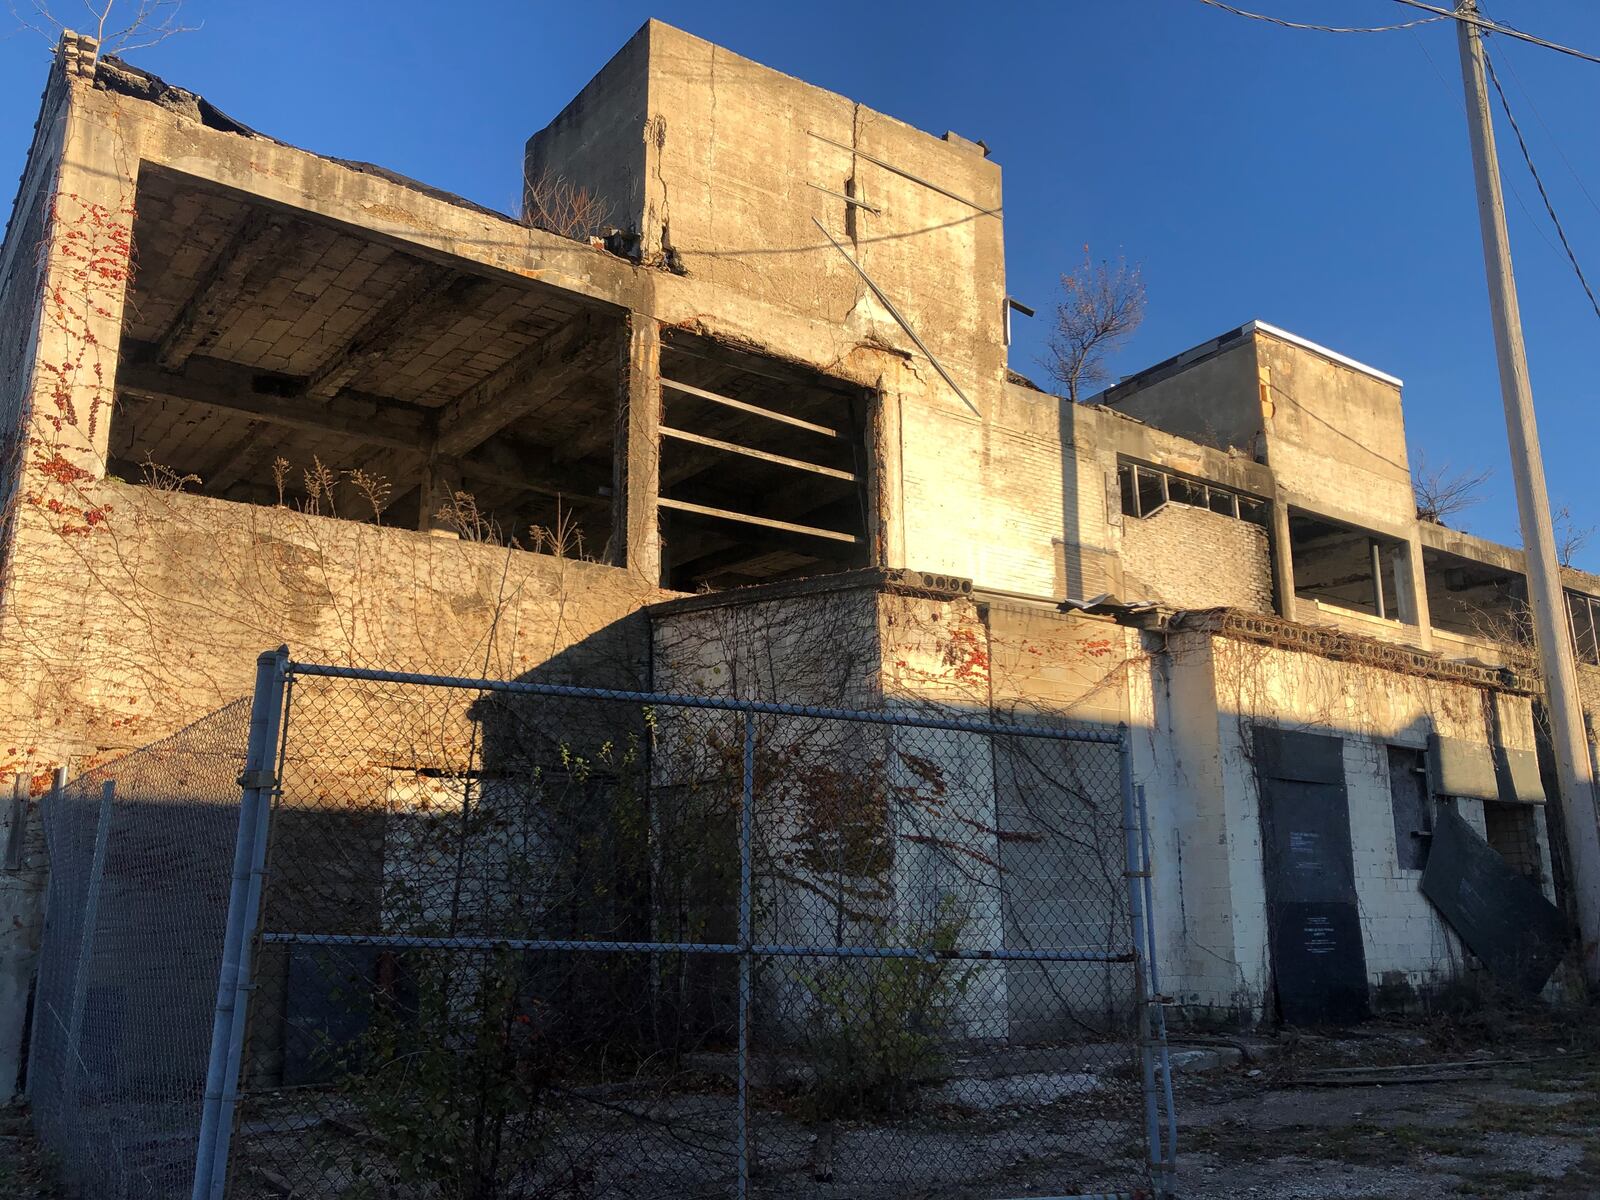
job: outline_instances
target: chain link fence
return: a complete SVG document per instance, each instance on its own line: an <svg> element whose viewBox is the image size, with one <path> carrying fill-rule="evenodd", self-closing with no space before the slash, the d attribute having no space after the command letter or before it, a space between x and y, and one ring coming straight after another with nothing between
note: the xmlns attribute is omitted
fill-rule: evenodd
<svg viewBox="0 0 1600 1200"><path fill-rule="evenodd" d="M139 752L57 786L44 802L43 818L50 865L45 934L36 985L27 1078L36 1129L72 1194L106 1200L152 1200L189 1195L194 1177L198 1121L207 1074L220 956L229 901L229 868L238 829L239 787L250 709L242 700Z"/></svg>
<svg viewBox="0 0 1600 1200"><path fill-rule="evenodd" d="M1165 1169L1161 1051L1148 1025L1134 932L1144 929L1137 812L1117 730L994 724L945 711L857 712L477 680L449 680L293 665L271 812L238 1097L220 1100L216 1128L238 1127L215 1166L234 1196L524 1198L1139 1194Z"/></svg>
<svg viewBox="0 0 1600 1200"><path fill-rule="evenodd" d="M500 681L444 679L288 663L264 655L255 695L162 744L58 790L47 805L53 875L31 1071L38 1128L81 1196L323 1200L609 1200L627 1197L895 1197L1152 1196L1172 1186L1171 1095L1149 952L1147 838L1120 731L1050 722L1000 724L943 707L854 711Z"/></svg>

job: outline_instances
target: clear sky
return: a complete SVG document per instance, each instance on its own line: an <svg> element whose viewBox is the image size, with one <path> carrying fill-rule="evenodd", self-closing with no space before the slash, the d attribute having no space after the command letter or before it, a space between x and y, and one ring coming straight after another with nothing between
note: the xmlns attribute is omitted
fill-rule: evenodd
<svg viewBox="0 0 1600 1200"><path fill-rule="evenodd" d="M650 15L938 134L947 129L985 140L1004 171L1009 290L1041 313L1019 326L1012 367L1043 380L1038 360L1059 273L1080 261L1083 247L1141 264L1150 299L1146 323L1111 367L1126 374L1257 317L1403 378L1411 458L1494 472L1482 502L1455 523L1500 542L1519 543L1489 320L1453 27L1447 21L1389 34L1338 35L1286 30L1235 17L1192 0L1060 0L1056 3L685 3L354 0L190 0L185 19L204 27L130 56L135 63L196 91L245 124L315 151L373 161L497 208L515 208L523 141L551 118ZM1600 525L1595 364L1600 322L1563 255L1503 120L1500 145L1531 368L1553 501L1570 506L1578 526ZM1498 38L1489 47L1580 262L1600 286L1600 142L1594 135L1600 66ZM26 31L0 40L0 180L19 176L48 62L45 41ZM1486 14L1600 54L1600 5L1588 0L1484 0ZM1422 15L1386 0L1235 0L1239 6L1326 25L1386 24ZM1600 534L1576 563L1600 572ZM80 0L54 0L69 17Z"/></svg>

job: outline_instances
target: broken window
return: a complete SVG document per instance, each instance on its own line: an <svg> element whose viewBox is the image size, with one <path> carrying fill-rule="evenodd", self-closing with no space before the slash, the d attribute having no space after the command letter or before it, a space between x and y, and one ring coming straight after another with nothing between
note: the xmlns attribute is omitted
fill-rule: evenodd
<svg viewBox="0 0 1600 1200"><path fill-rule="evenodd" d="M1425 547L1422 553L1431 624L1437 630L1512 644L1531 641L1525 581L1523 575L1489 564Z"/></svg>
<svg viewBox="0 0 1600 1200"><path fill-rule="evenodd" d="M566 553L601 555L611 531L612 442L619 391L621 316L571 293L426 258L344 226L274 209L168 171L146 168L140 178L133 248L139 267L130 288L110 432L110 473L125 480L254 504L290 506L310 513L538 546L560 540Z"/></svg>
<svg viewBox="0 0 1600 1200"><path fill-rule="evenodd" d="M1266 511L1263 501L1226 487L1137 463L1121 462L1118 467L1119 485L1124 515L1147 518L1167 502L1209 509L1218 514L1259 523L1264 521Z"/></svg>
<svg viewBox="0 0 1600 1200"><path fill-rule="evenodd" d="M1290 512L1290 537L1296 597L1393 620L1400 619L1401 581L1406 577L1399 564L1407 549L1404 542L1297 512Z"/></svg>
<svg viewBox="0 0 1600 1200"><path fill-rule="evenodd" d="M1594 666L1600 666L1600 599L1575 592L1566 592L1576 656L1580 662Z"/></svg>
<svg viewBox="0 0 1600 1200"><path fill-rule="evenodd" d="M1537 805L1485 801L1483 807L1487 842L1516 871L1537 885L1542 886L1543 875L1537 825Z"/></svg>
<svg viewBox="0 0 1600 1200"><path fill-rule="evenodd" d="M752 584L870 565L866 437L870 413L868 394L815 372L681 333L664 340L661 362L662 409L660 483L663 535L663 583L684 591Z"/></svg>
<svg viewBox="0 0 1600 1200"><path fill-rule="evenodd" d="M1387 750L1391 804L1395 835L1397 864L1402 869L1419 871L1425 868L1433 828L1432 809L1423 751L1399 746L1388 746Z"/></svg>

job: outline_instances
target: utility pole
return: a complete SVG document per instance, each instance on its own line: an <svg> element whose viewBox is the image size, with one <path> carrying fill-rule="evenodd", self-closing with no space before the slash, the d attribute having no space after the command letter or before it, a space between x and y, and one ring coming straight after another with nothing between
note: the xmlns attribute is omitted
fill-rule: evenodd
<svg viewBox="0 0 1600 1200"><path fill-rule="evenodd" d="M1600 825L1597 820L1593 770L1579 708L1576 669L1560 578L1513 273L1489 100L1477 0L1458 0L1455 12L1488 287L1534 625L1545 683L1551 739L1558 772L1572 893L1575 899L1582 943L1582 968L1592 992L1600 988Z"/></svg>

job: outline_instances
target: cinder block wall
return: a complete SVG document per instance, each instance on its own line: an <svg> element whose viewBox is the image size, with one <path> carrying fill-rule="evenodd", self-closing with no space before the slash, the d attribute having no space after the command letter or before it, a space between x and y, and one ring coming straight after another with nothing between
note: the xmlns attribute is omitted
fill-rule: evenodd
<svg viewBox="0 0 1600 1200"><path fill-rule="evenodd" d="M1123 517L1123 566L1127 599L1151 599L1181 610L1230 607L1259 612L1272 612L1272 581L1267 532L1256 525L1189 505L1169 503L1145 518Z"/></svg>

